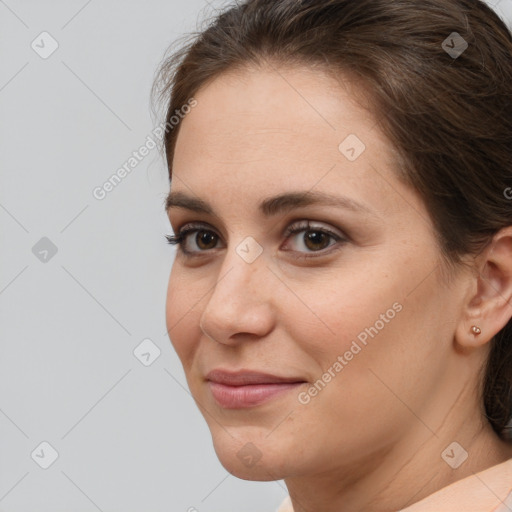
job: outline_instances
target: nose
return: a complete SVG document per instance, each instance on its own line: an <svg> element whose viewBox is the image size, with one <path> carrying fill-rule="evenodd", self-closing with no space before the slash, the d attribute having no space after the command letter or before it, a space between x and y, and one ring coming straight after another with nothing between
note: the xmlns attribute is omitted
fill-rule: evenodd
<svg viewBox="0 0 512 512"><path fill-rule="evenodd" d="M274 325L274 311L272 299L272 273L266 266L264 259L261 254L252 264L247 262L236 253L234 249L228 249L228 254L225 259L222 266L199 322L200 328L210 339L223 344L231 345L239 343L244 339L258 339L270 333Z"/></svg>

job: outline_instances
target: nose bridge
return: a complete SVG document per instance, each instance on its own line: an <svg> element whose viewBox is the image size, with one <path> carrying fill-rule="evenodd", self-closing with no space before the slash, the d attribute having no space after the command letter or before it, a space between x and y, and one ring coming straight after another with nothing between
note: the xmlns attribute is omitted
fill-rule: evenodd
<svg viewBox="0 0 512 512"><path fill-rule="evenodd" d="M201 318L201 328L209 335L219 341L225 339L238 332L246 332L262 335L271 322L271 297L265 295L265 280L269 273L262 252L256 253L257 248L251 240L245 240L236 246L228 249L216 282L209 296Z"/></svg>
<svg viewBox="0 0 512 512"><path fill-rule="evenodd" d="M262 274L267 270L261 256L250 262L239 255L235 248L230 248L221 268L219 275L211 295L208 301L209 307L224 304L226 310L228 308L236 309L242 307L247 307L252 303L258 302L259 297L261 301L261 284Z"/></svg>
<svg viewBox="0 0 512 512"><path fill-rule="evenodd" d="M252 236L247 236L238 243L228 248L226 254L213 294L216 294L221 297L225 294L229 296L234 293L234 296L240 299L238 302L249 303L253 301L247 299L255 298L261 294L257 292L261 286L262 276L269 271L266 267L265 260L263 253L263 248ZM210 300L214 298L212 294Z"/></svg>

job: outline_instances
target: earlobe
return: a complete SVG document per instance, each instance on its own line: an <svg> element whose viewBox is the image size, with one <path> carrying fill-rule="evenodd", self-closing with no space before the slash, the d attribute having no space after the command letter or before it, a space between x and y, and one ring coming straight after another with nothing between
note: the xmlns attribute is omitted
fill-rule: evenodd
<svg viewBox="0 0 512 512"><path fill-rule="evenodd" d="M478 347L486 344L500 331L505 327L512 317L512 225L499 231L480 256L475 259L475 268L473 292L465 306L463 319L457 331L457 340L460 345L467 347Z"/></svg>

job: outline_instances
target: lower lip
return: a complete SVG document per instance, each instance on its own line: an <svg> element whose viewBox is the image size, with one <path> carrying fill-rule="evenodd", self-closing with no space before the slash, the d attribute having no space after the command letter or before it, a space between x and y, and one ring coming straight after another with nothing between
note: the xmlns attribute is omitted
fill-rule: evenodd
<svg viewBox="0 0 512 512"><path fill-rule="evenodd" d="M296 388L305 383L280 383L233 386L222 384L216 382L208 381L208 384L214 398L221 407L231 409L246 408L255 406L263 403L285 392Z"/></svg>

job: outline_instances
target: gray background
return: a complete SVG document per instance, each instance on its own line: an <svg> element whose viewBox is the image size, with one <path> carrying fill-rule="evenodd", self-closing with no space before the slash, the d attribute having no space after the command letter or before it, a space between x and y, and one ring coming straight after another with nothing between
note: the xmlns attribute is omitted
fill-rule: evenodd
<svg viewBox="0 0 512 512"><path fill-rule="evenodd" d="M171 232L162 204L169 185L162 155L155 148L101 201L92 194L143 145L159 120L151 117L149 93L155 70L169 44L184 33L201 27L196 24L226 2L168 0L122 1L106 0L0 0L0 160L1 164L0 225L3 246L0 262L0 510L7 512L178 511L219 512L272 512L287 494L283 482L247 482L230 475L217 460L206 423L189 394L181 365L168 340L165 323L166 288L175 250L165 243L164 235ZM151 347L148 367L135 356L134 349L146 338ZM512 0L490 1L505 19L512 20ZM40 35L45 30L59 45L47 59L39 55L51 49L52 40ZM40 466L51 462L51 450L41 442L48 442L59 455L46 470ZM34 40L40 54L30 47Z"/></svg>

